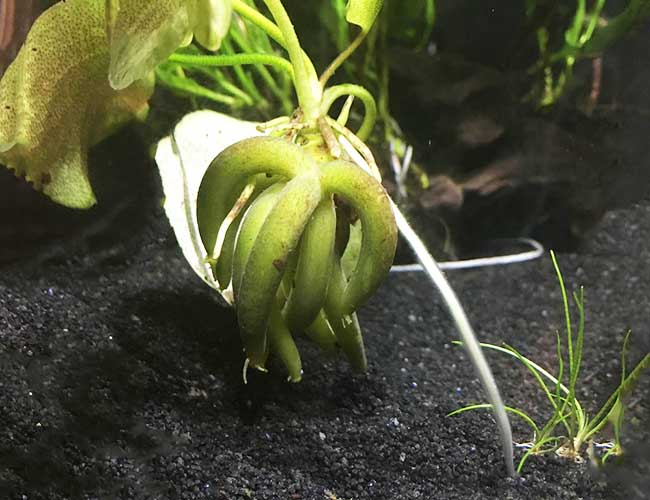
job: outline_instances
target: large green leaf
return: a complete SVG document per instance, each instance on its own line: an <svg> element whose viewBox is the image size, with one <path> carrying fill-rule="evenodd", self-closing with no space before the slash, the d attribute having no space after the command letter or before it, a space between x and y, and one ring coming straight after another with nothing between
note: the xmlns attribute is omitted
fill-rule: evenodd
<svg viewBox="0 0 650 500"><path fill-rule="evenodd" d="M126 88L132 83L150 72L159 64L166 60L178 47L191 42L195 0L106 0L107 8L107 27L111 56L109 78L112 86L116 89Z"/></svg>
<svg viewBox="0 0 650 500"><path fill-rule="evenodd" d="M87 156L89 148L127 121L145 114L148 108L147 103L153 88L152 77L139 81L122 91L116 91L110 87L107 76L110 59L105 30L105 0L69 0L59 3L44 12L34 24L16 59L8 69L0 83L0 162L32 182L35 188L41 190L55 201L71 207L88 208L96 201L88 179Z"/></svg>
<svg viewBox="0 0 650 500"><path fill-rule="evenodd" d="M350 23L360 26L363 32L367 33L374 23L376 18L380 11L384 0L349 0L346 9L346 20Z"/></svg>
<svg viewBox="0 0 650 500"><path fill-rule="evenodd" d="M122 89L152 71L157 65L165 61L177 48L188 44L194 34L198 42L211 50L216 50L228 30L232 12L232 0L106 0L107 10L107 28L111 50L110 81L113 88Z"/></svg>

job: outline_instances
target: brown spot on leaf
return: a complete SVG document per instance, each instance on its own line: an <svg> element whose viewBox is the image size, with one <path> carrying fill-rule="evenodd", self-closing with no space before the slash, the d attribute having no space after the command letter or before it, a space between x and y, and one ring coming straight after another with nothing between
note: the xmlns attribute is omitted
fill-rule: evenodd
<svg viewBox="0 0 650 500"><path fill-rule="evenodd" d="M42 185L47 185L51 183L52 179L50 174L46 172L41 175L40 181Z"/></svg>
<svg viewBox="0 0 650 500"><path fill-rule="evenodd" d="M280 272L284 272L283 271L285 267L285 261L281 259L275 259L273 262L274 267Z"/></svg>

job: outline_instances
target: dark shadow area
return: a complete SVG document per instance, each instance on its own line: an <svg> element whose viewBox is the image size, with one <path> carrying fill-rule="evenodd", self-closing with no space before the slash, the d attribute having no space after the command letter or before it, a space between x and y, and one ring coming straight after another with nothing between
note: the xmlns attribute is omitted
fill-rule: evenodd
<svg viewBox="0 0 650 500"><path fill-rule="evenodd" d="M553 106L537 106L533 92L543 79L539 71L531 71L538 58L534 34L535 23L567 14L556 2L537 2L540 18L527 18L521 1L477 6L473 1L437 2L436 23L427 49L418 53L398 48L391 51L391 110L415 149L415 158L429 176L430 187L421 188L413 177L410 187L411 196L405 206L433 249L452 248L452 258L479 253L487 238L530 236L538 239L547 247L574 251L587 239L608 210L632 205L650 194L650 153L646 140L650 103L650 73L642 55L650 49L650 24L644 22L599 57L577 60L571 81ZM607 13L615 15L624 3L607 2ZM595 99L586 109L585 101ZM552 32L550 38L563 39ZM440 219L446 227L440 231Z"/></svg>
<svg viewBox="0 0 650 500"><path fill-rule="evenodd" d="M110 249L114 253L123 253L132 235L142 230L148 224L161 199L160 181L153 161L147 157L140 130L135 126L129 126L91 150L89 159L90 177L98 202L96 206L88 210L70 209L54 203L45 196L35 191L24 180L16 178L4 168L0 169L0 265L15 260L27 260L33 263L51 259L64 259L67 253L105 252Z"/></svg>

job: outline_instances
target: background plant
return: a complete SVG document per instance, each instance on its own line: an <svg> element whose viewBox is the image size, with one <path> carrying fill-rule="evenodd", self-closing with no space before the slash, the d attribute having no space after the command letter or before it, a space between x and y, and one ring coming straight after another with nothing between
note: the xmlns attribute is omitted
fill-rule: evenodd
<svg viewBox="0 0 650 500"><path fill-rule="evenodd" d="M650 2L646 0L630 0L623 10L610 19L603 16L607 0L577 0L574 11L564 12L566 6L556 2L552 3L539 0L526 0L526 15L532 24L537 26L535 32L539 55L539 61L530 69L531 73L542 72L541 85L532 91L541 107L553 105L564 93L572 78L574 66L578 59L598 57L610 46L625 36L650 14ZM558 28L566 18L569 22L564 29Z"/></svg>
<svg viewBox="0 0 650 500"><path fill-rule="evenodd" d="M218 52L225 64L219 66L213 61L210 65L202 64L199 59L185 58L184 56L210 55L209 51L196 44L180 49L166 61L156 67L156 75L159 83L195 100L194 105L198 108L197 98L203 98L213 102L218 108L234 116L243 116L254 113L257 119L268 119L279 114L290 114L293 110L293 89L289 68L285 66L270 66L260 63L247 66L227 64L228 58L266 55L274 57L279 55L266 32L239 14L234 12L229 30ZM246 0L245 5L254 7L252 0Z"/></svg>
<svg viewBox="0 0 650 500"><path fill-rule="evenodd" d="M482 342L481 347L512 356L520 362L535 379L551 408L553 414L542 424L538 424L533 417L522 409L507 406L507 411L522 419L531 429L533 436L518 464L517 469L519 473L530 456L554 452L568 458L580 459L585 445L592 446L594 437L608 425L612 425L615 440L601 460L605 461L610 455L621 453L620 434L624 413L624 399L631 391L644 369L650 368L650 353L645 354L632 370L628 371L627 355L630 332L625 335L621 353L621 381L594 416L590 417L585 409L585 405L577 399L578 379L583 360L583 349L585 330L584 288L572 294L579 316L576 329L571 320L571 313L565 285L555 254L551 251L551 257L562 295L565 324L564 343L560 332L556 333L557 360L558 368L555 375L523 355L514 347L508 345L500 346ZM477 404L466 406L450 413L455 415L471 410L490 408L490 404Z"/></svg>
<svg viewBox="0 0 650 500"><path fill-rule="evenodd" d="M164 61L174 50L194 37L207 47L217 48L230 20L230 0L167 0L156 2L137 0L71 0L53 5L36 20L15 61L11 64L0 83L0 161L18 175L24 177L56 202L74 208L88 208L97 202L88 178L87 155L91 147L134 118L144 119L148 111L148 100L153 91L155 66Z"/></svg>

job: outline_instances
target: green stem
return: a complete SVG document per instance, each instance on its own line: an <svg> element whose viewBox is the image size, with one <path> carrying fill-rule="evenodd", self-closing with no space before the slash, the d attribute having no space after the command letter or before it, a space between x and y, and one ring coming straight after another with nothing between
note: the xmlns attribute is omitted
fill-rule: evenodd
<svg viewBox="0 0 650 500"><path fill-rule="evenodd" d="M366 37L366 31L361 31L358 36L354 39L350 45L333 60L320 77L319 81L322 87L324 87L329 79L333 76L336 71L351 55L360 45Z"/></svg>
<svg viewBox="0 0 650 500"><path fill-rule="evenodd" d="M233 97L215 92L203 86L191 79L186 77L182 77L157 69L156 72L157 78L165 85L172 89L194 96L206 98L218 103L230 106L236 106L236 101Z"/></svg>
<svg viewBox="0 0 650 500"><path fill-rule="evenodd" d="M617 398L623 395L629 390L639 377L643 370L650 369L650 354L646 354L630 373L626 379L622 381L615 391L610 396L604 405L603 405L594 418L592 418L578 438L583 441L587 440L588 438L602 429L608 421L611 412L613 407L616 402Z"/></svg>
<svg viewBox="0 0 650 500"><path fill-rule="evenodd" d="M246 106L253 106L254 102L253 98L248 94L232 83L220 70L216 70L212 75L214 79L221 88L235 97L240 99Z"/></svg>
<svg viewBox="0 0 650 500"><path fill-rule="evenodd" d="M223 90L239 101L244 105L249 106L253 106L254 104L252 97L228 80L221 70L202 66L198 66L196 67L192 67L191 69L215 81L218 86ZM182 68L179 64L178 68L182 71ZM182 76L185 77L184 73Z"/></svg>
<svg viewBox="0 0 650 500"><path fill-rule="evenodd" d="M284 114L290 114L293 108L287 92L282 91L269 71L263 64L256 64L254 67L266 84L269 89L281 103ZM245 53L254 53L254 50L248 42L243 34L236 29L232 29L230 33L236 45ZM290 76L293 76L293 68L291 68Z"/></svg>
<svg viewBox="0 0 650 500"><path fill-rule="evenodd" d="M233 8L236 13L261 29L271 38L284 48L287 48L287 46L281 30L278 26L258 11L241 0L233 0Z"/></svg>
<svg viewBox="0 0 650 500"><path fill-rule="evenodd" d="M254 80L250 74L244 70L241 65L234 65L232 69L240 85L254 100L257 104L257 106L260 110L266 108L268 104L257 87ZM222 47L223 55L233 56L237 54L233 46L229 37L227 37L222 42Z"/></svg>
<svg viewBox="0 0 650 500"><path fill-rule="evenodd" d="M343 84L326 89L323 95L321 106L321 114L327 115L331 106L339 97L351 95L360 99L364 105L365 113L361 126L356 134L358 138L364 141L368 138L376 121L377 109L375 101L372 95L363 87L353 84Z"/></svg>
<svg viewBox="0 0 650 500"><path fill-rule="evenodd" d="M319 83L317 75L311 62L302 49L292 23L280 0L263 0L276 21L277 25L283 36L291 63L294 69L294 84L298 98L299 104L307 121L315 121L319 114L319 105L322 94L322 88Z"/></svg>
<svg viewBox="0 0 650 500"><path fill-rule="evenodd" d="M278 56L267 54L244 54L222 55L191 55L174 53L169 57L169 61L191 66L206 66L213 67L228 66L251 65L263 64L277 67L293 75L293 69L290 62L283 58Z"/></svg>

